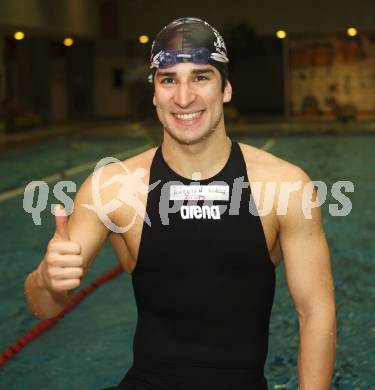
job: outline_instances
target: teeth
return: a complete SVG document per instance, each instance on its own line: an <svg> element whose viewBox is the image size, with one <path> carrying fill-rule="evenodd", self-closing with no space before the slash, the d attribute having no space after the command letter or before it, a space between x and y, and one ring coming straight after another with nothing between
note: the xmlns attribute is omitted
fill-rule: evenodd
<svg viewBox="0 0 375 390"><path fill-rule="evenodd" d="M192 120L200 116L202 112L200 111L198 112L187 114L175 114L176 118L180 119L181 120Z"/></svg>

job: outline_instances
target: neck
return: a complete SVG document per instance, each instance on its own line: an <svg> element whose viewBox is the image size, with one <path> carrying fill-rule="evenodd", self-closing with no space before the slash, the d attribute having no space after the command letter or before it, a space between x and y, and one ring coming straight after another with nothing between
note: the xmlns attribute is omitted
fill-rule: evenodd
<svg viewBox="0 0 375 390"><path fill-rule="evenodd" d="M231 147L231 142L224 131L215 132L205 139L197 143L191 145L181 144L173 138L164 130L164 136L162 146L163 157L172 170L181 176L191 179L194 173L199 173L200 177L195 177L198 179L207 179L217 174L225 165L229 158Z"/></svg>

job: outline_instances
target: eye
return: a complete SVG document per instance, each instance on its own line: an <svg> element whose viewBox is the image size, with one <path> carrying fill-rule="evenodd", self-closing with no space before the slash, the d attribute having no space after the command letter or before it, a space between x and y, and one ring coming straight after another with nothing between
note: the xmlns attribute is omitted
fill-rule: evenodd
<svg viewBox="0 0 375 390"><path fill-rule="evenodd" d="M196 80L199 81L204 81L209 79L205 76L203 75L197 75Z"/></svg>
<svg viewBox="0 0 375 390"><path fill-rule="evenodd" d="M161 83L164 84L170 84L174 82L174 79L172 78L165 78L161 80Z"/></svg>

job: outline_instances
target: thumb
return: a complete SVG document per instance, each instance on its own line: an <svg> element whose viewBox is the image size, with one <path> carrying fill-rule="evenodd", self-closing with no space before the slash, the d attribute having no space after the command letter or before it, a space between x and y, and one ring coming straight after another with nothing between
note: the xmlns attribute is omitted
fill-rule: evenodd
<svg viewBox="0 0 375 390"><path fill-rule="evenodd" d="M54 237L65 241L69 241L70 240L69 236L68 221L68 217L66 213L65 208L60 205L56 205L54 208L55 220L56 228Z"/></svg>

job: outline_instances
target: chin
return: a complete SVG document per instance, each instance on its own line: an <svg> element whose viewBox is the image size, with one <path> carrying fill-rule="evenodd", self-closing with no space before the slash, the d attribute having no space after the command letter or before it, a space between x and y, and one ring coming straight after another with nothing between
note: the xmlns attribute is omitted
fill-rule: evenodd
<svg viewBox="0 0 375 390"><path fill-rule="evenodd" d="M210 129L203 131L202 131L186 130L185 134L184 135L184 131L173 129L169 127L165 126L164 127L165 129L170 136L179 143L181 144L188 145L196 144L201 142L208 138L215 130L216 129Z"/></svg>

